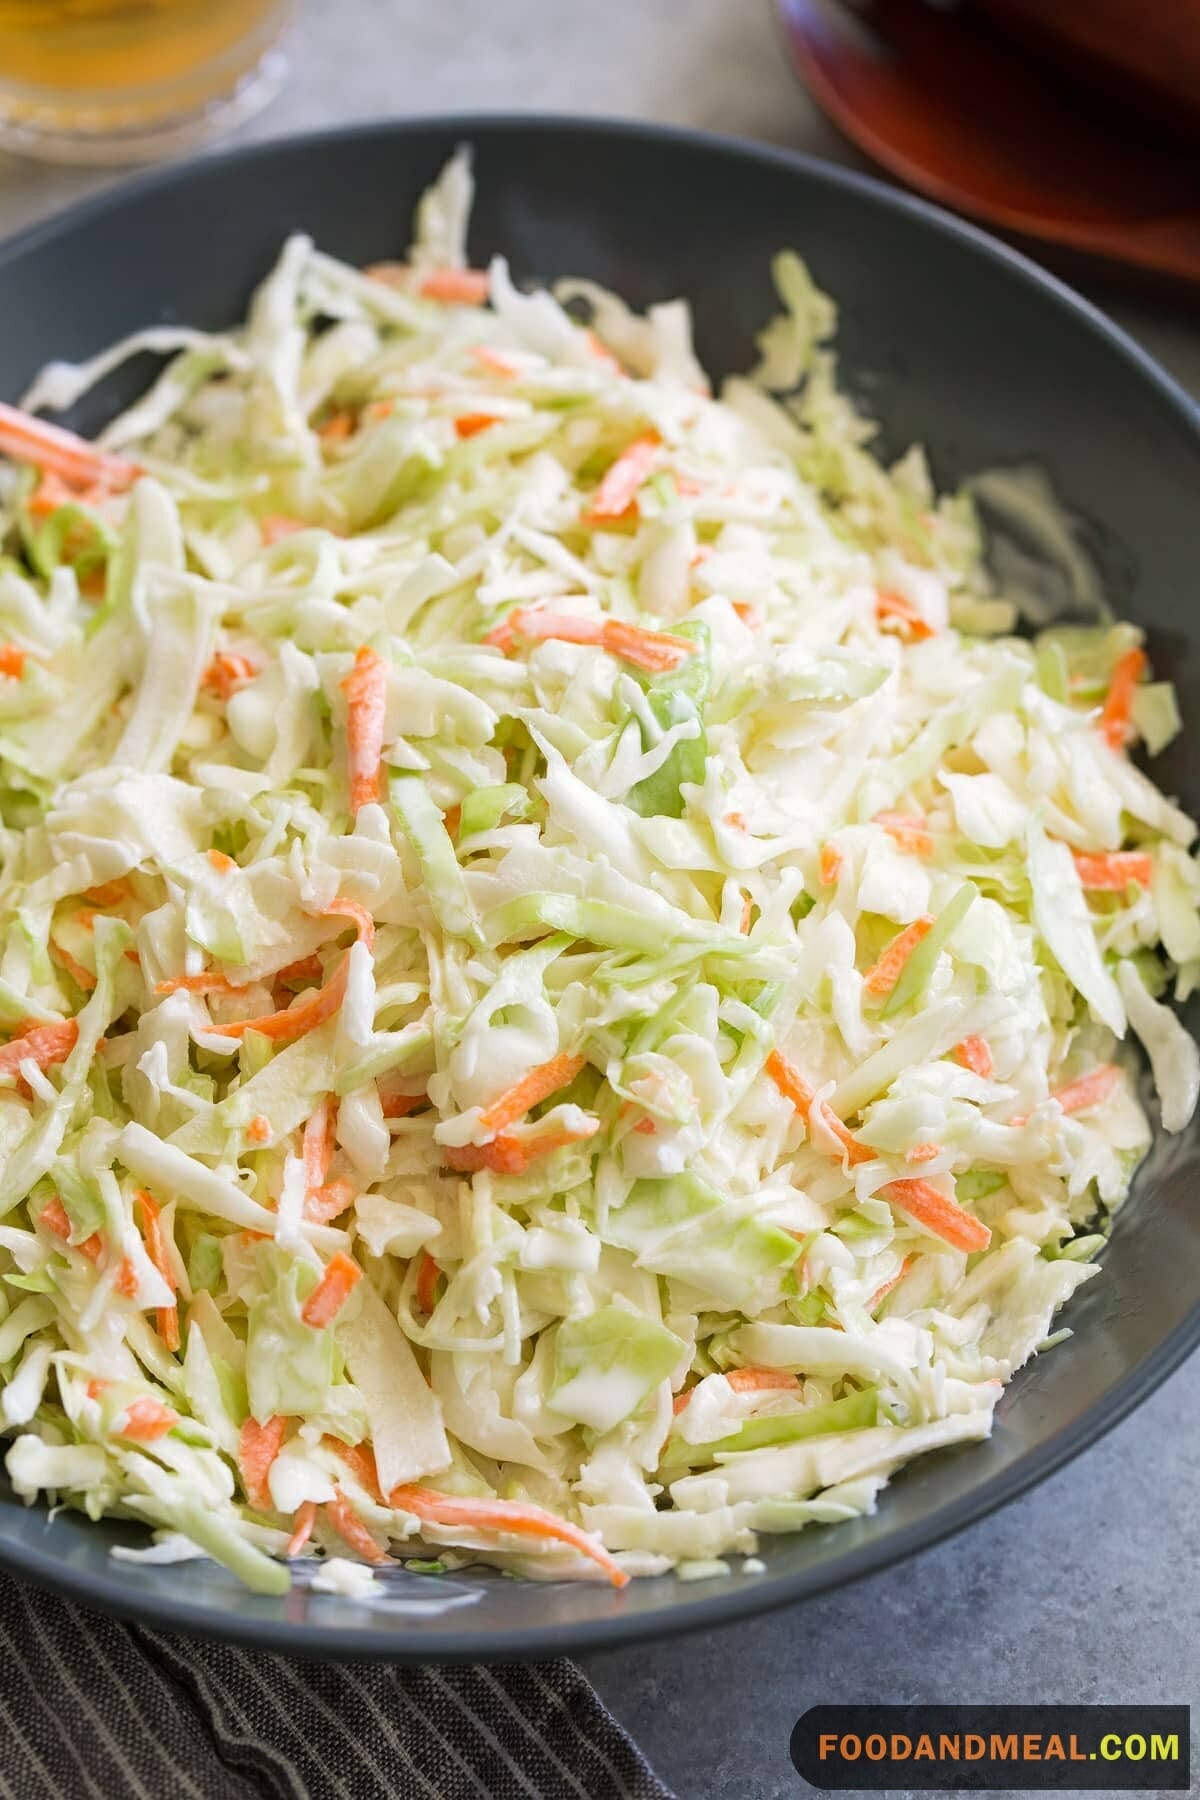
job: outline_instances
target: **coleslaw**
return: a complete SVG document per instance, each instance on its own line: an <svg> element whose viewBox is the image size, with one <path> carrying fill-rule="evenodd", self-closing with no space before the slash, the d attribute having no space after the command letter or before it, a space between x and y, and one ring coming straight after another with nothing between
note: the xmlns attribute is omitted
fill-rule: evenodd
<svg viewBox="0 0 1200 1800"><path fill-rule="evenodd" d="M236 331L143 331L85 366L52 364L0 423L5 558L0 566L0 1409L15 1492L151 1526L150 1560L213 1556L262 1592L284 1592L296 1559L438 1569L478 1560L539 1577L720 1573L774 1534L870 1512L891 1474L917 1454L986 1437L1005 1381L1053 1338L1055 1313L1087 1279L1151 1137L1130 1044L1144 1045L1168 1132L1192 1118L1200 1057L1172 1009L1200 975L1200 889L1191 822L1129 758L1163 748L1180 724L1170 685L1151 680L1139 630L1104 618L1017 635L1020 592L989 570L971 496L937 494L919 449L886 468L835 376L833 307L791 253L774 267L783 310L762 334L757 370L711 393L680 301L638 313L586 280L523 292L501 257L469 267L470 159L460 151L422 202L407 259L359 271L293 236ZM92 444L43 421L141 350L168 356L159 376Z"/></svg>

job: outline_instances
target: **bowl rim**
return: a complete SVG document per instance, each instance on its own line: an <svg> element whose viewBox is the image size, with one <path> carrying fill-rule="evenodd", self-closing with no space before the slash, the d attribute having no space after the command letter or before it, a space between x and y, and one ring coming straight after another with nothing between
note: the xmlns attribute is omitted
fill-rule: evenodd
<svg viewBox="0 0 1200 1800"><path fill-rule="evenodd" d="M484 1647L493 1659L531 1659L603 1649L712 1627L769 1612L863 1578L950 1538L1050 1476L1123 1420L1200 1345L1199 1303L1146 1357L1066 1427L972 1489L881 1539L831 1556L813 1569L748 1578L710 1597L622 1615L514 1628L499 1646L484 1646L468 1624L425 1638L418 1622L359 1627L219 1612L180 1593L165 1596L131 1587L119 1563L103 1573L69 1567L56 1554L0 1536L0 1568L39 1587L145 1625L301 1657L437 1662L479 1661ZM348 141L404 142L433 136L542 138L565 134L666 144L781 170L904 216L925 230L956 240L1030 289L1040 291L1083 331L1101 342L1148 384L1200 452L1200 403L1120 326L1062 280L977 225L870 175L783 147L685 126L614 117L474 110L338 125L210 151L127 179L35 221L0 243L0 272L29 252L150 196L200 179L228 177L247 165Z"/></svg>

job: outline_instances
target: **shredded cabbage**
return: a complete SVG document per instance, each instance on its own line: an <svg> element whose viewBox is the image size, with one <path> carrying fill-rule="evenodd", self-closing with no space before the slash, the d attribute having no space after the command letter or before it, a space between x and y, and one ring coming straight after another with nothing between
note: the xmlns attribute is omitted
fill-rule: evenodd
<svg viewBox="0 0 1200 1800"><path fill-rule="evenodd" d="M785 313L762 334L757 374L709 395L682 302L640 316L589 282L524 294L499 258L486 274L465 266L471 166L461 152L422 203L408 262L358 272L291 238L237 331L140 333L79 369L54 364L30 403L63 404L144 349L175 355L145 397L105 431L101 473L85 494L25 470L5 487L0 605L0 913L0 1409L17 1494L148 1522L159 1561L206 1553L267 1593L287 1587L287 1556L326 1558L325 1586L361 1591L346 1560L446 1551L536 1574L715 1573L766 1535L870 1512L891 1472L914 1454L987 1435L1001 1386L1049 1337L1055 1312L1085 1279L1150 1140L1125 1025L1145 1044L1167 1131L1187 1126L1200 1088L1200 1057L1162 994L1194 987L1200 965L1200 889L1191 822L1128 759L1137 733L1156 751L1179 725L1170 687L1143 681L1139 632L1104 620L1011 636L1019 593L988 573L970 497L937 495L919 451L885 469L835 379L833 306L791 254L775 266ZM1075 614L1093 587L1070 530L1051 528L1045 491L979 490L1065 565Z"/></svg>

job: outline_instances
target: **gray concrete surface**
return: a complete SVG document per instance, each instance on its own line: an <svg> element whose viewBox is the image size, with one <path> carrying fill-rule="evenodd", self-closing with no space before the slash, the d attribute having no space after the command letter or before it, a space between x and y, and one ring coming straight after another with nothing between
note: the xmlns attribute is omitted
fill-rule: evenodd
<svg viewBox="0 0 1200 1800"><path fill-rule="evenodd" d="M815 1702L1200 1701L1200 1447L1194 1362L1102 1443L1026 1498L932 1552L837 1594L714 1634L583 1658L583 1667L681 1800L764 1800L808 1792L790 1767L786 1745L795 1717ZM291 79L280 100L241 135L261 138L354 119L455 110L537 110L638 116L756 137L849 162L859 161L816 113L787 71L766 0L492 0L301 0ZM1092 285L1088 291L1200 395L1200 315ZM49 169L0 155L0 236L113 179L112 174Z"/></svg>

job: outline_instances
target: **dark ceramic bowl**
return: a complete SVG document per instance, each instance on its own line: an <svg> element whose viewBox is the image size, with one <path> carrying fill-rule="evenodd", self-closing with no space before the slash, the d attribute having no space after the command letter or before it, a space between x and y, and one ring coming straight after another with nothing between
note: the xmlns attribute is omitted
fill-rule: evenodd
<svg viewBox="0 0 1200 1800"><path fill-rule="evenodd" d="M647 127L532 119L454 119L356 129L236 151L151 175L0 248L0 395L15 396L46 358L87 356L137 326L174 319L216 328L236 321L287 231L303 227L330 251L362 264L402 250L413 202L460 140L475 144L479 191L471 238L476 263L503 249L519 278L594 276L640 305L684 293L694 302L700 356L716 373L745 368L773 303L767 265L780 247L796 246L841 305L844 379L883 422L887 450L923 440L943 484L983 466L1035 457L1086 519L1116 606L1148 628L1155 669L1175 680L1191 731L1157 766L1161 783L1200 811L1200 621L1192 618L1200 556L1200 412L1135 345L1068 290L975 229L870 181L784 153ZM767 1573L688 1584L663 1576L614 1592L606 1584L528 1583L469 1573L444 1581L397 1572L378 1605L298 1591L283 1600L251 1595L210 1562L151 1568L112 1561L109 1547L138 1533L0 1499L0 1563L26 1579L158 1625L321 1657L496 1659L546 1655L727 1621L827 1589L914 1552L987 1513L1074 1456L1145 1397L1200 1339L1200 1210L1194 1190L1200 1126L1158 1145L1118 1226L1103 1272L1067 1309L1074 1336L1022 1372L1002 1399L992 1440L921 1459L884 1492L875 1517L764 1542ZM128 380L93 398L81 422L90 428L131 389Z"/></svg>

